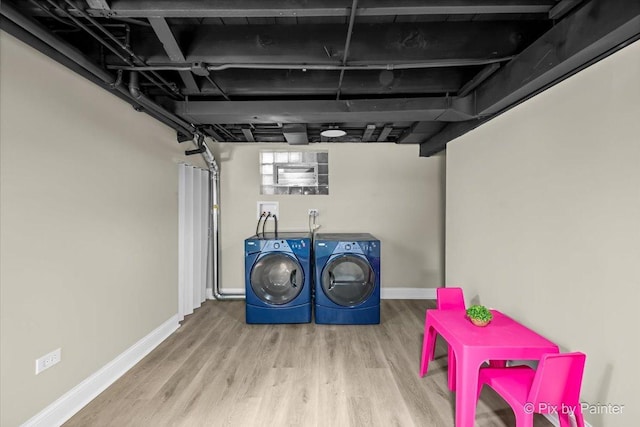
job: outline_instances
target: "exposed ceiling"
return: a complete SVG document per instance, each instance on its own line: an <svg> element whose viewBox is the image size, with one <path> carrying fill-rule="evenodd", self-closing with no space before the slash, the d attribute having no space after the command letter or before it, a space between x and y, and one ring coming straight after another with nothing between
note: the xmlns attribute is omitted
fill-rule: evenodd
<svg viewBox="0 0 640 427"><path fill-rule="evenodd" d="M444 149L447 142L640 37L640 2L636 0L295 0L144 1L120 0L32 0L2 2L2 28L177 130L180 141L203 133L221 142L287 142L294 145L321 142L352 142L421 144L420 154L427 157ZM337 139L321 137L321 130L338 127L348 133Z"/></svg>

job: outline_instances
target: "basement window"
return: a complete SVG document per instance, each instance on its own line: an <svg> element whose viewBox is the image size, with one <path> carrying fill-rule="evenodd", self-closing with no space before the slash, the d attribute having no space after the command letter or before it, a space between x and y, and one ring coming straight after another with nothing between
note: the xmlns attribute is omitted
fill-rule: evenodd
<svg viewBox="0 0 640 427"><path fill-rule="evenodd" d="M261 195L329 195L328 170L328 151L305 151L301 152L275 151L260 151Z"/></svg>

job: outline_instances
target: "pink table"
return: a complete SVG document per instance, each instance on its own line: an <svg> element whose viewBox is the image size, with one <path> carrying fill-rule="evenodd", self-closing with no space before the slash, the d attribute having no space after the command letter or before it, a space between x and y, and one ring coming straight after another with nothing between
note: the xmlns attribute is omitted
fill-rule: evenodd
<svg viewBox="0 0 640 427"><path fill-rule="evenodd" d="M427 310L423 346L423 354L428 355L421 361L420 376L426 375L437 333L441 335L453 349L456 360L456 427L474 427L479 369L484 361L493 360L539 360L544 353L558 353L559 349L557 345L500 312L492 309L493 319L487 327L475 327L466 317L466 310Z"/></svg>

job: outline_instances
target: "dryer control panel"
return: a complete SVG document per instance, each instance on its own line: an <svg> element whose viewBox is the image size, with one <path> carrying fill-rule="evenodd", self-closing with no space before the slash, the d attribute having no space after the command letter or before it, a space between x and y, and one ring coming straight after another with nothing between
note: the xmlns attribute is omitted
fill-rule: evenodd
<svg viewBox="0 0 640 427"><path fill-rule="evenodd" d="M288 242L291 249L296 250L301 250L307 247L309 244L307 241L303 240L289 240Z"/></svg>
<svg viewBox="0 0 640 427"><path fill-rule="evenodd" d="M365 255L363 250L358 242L339 242L335 248L334 253L351 253Z"/></svg>
<svg viewBox="0 0 640 427"><path fill-rule="evenodd" d="M264 245L262 249L263 252L269 252L273 251L284 252L292 252L292 249L289 244L288 240L269 240L264 242Z"/></svg>

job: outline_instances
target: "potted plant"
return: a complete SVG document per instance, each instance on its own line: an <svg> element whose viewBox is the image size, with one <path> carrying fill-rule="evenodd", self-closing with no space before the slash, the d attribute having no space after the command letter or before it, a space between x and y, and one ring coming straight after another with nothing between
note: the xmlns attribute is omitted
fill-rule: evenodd
<svg viewBox="0 0 640 427"><path fill-rule="evenodd" d="M478 305L473 305L466 310L467 316L474 325L479 326L486 326L492 319L492 314L490 310L484 306Z"/></svg>

